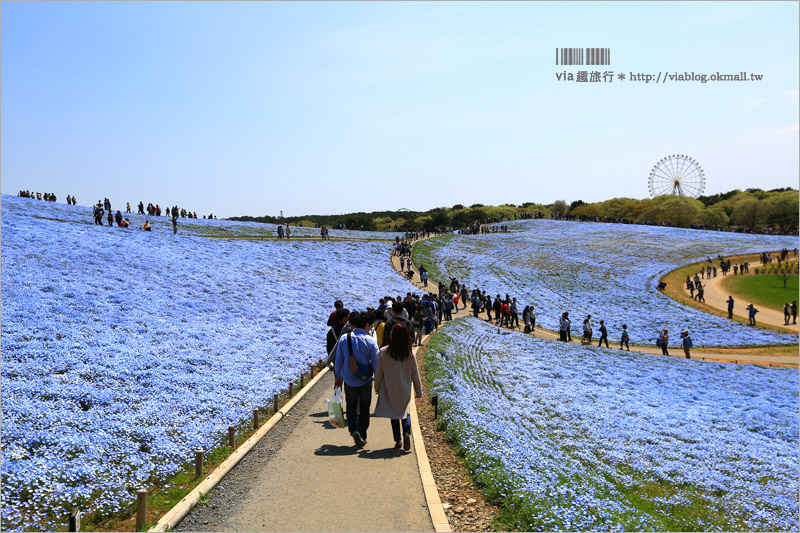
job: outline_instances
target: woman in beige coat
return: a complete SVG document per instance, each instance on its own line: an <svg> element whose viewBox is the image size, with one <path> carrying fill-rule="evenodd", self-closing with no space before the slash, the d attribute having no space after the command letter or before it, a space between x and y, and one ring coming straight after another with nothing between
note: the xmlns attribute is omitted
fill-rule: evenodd
<svg viewBox="0 0 800 533"><path fill-rule="evenodd" d="M397 323L392 327L389 345L382 348L379 353L377 368L375 372L375 390L378 395L378 400L373 416L377 417L390 418L396 449L402 446L405 451L410 451L410 435L411 429L410 414L411 392L412 382L418 399L422 396L422 389L418 371L416 359L412 352L412 337L407 327L401 323ZM401 444L400 420L403 424L403 439Z"/></svg>

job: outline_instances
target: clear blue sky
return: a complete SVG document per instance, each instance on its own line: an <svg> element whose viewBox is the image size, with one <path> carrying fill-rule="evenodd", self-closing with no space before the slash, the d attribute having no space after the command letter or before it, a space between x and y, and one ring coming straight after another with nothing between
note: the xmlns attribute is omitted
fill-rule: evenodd
<svg viewBox="0 0 800 533"><path fill-rule="evenodd" d="M549 203L557 199L596 201L618 196L647 197L647 177L654 163L667 154L686 153L700 161L707 175L707 195L736 188L798 186L798 2L385 2L237 2L7 2L3 2L0 35L2 192L15 195L20 189L76 195L83 206L108 196L115 206L140 200L225 216L330 213L531 201ZM557 82L556 47L611 47L613 72L760 73L764 81L648 84L615 79L612 83ZM566 67L571 73L588 67Z"/></svg>

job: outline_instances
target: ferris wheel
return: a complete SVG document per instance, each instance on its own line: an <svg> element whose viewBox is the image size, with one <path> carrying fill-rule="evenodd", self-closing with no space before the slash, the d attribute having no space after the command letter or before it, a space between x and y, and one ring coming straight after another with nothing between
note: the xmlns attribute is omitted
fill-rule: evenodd
<svg viewBox="0 0 800 533"><path fill-rule="evenodd" d="M705 174L697 161L688 156L679 154L665 157L658 161L651 171L648 184L650 193L652 197L668 194L683 196L688 196L696 198L703 193L705 185Z"/></svg>

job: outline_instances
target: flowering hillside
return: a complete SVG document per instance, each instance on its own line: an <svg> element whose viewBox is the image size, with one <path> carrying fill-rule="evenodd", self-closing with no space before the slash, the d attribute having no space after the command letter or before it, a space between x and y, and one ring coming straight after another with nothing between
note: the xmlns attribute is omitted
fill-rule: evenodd
<svg viewBox="0 0 800 533"><path fill-rule="evenodd" d="M185 235L223 237L277 237L277 225L267 223L220 220L178 218L179 233ZM94 225L93 211L91 207L79 206L69 206L65 204L45 202L8 195L2 195L3 211L20 214L24 213L57 221L71 222L83 225ZM402 237L402 233L352 230L340 230L329 228L329 237L366 240L394 240L396 236ZM133 228L137 228L143 224L145 220L149 221L154 231L172 231L171 219L166 216L149 216L132 213L125 213L121 206L112 206L114 214L120 208L124 217L129 218ZM319 237L320 229L291 226L292 237ZM107 211L102 219L106 225Z"/></svg>
<svg viewBox="0 0 800 533"><path fill-rule="evenodd" d="M502 505L500 525L524 531L550 530L755 531L796 530L798 521L798 371L794 369L722 364L550 342L507 331L470 317L445 324L433 338L426 352L426 370L434 393L438 393L442 423L464 454L466 463L491 500Z"/></svg>
<svg viewBox="0 0 800 533"><path fill-rule="evenodd" d="M425 266L434 279L447 281L454 276L471 288L477 287L494 296L508 294L518 298L521 308L532 303L538 315L537 325L557 331L562 311L569 311L573 328L577 333L587 313L592 315L595 327L601 318L605 321L611 338L619 338L622 324L627 324L632 343L651 344L664 326L674 334L688 327L696 346L736 346L797 343L798 337L753 328L679 304L656 289L659 278L667 272L680 266L712 257L797 247L797 238L631 225L574 222L547 220L509 221L510 232L485 235L448 235L427 240L415 245L414 257L416 264Z"/></svg>
<svg viewBox="0 0 800 533"><path fill-rule="evenodd" d="M84 209L3 195L2 202L2 528L60 529L66 525L66 517L47 519L49 509L71 510L74 503L108 513L131 503L149 478L168 476L193 457L193 449L208 449L220 443L228 425L248 419L254 408L271 404L272 395L325 355L326 320L336 299L342 299L350 309L375 305L380 296L415 290L391 269L389 243L362 242L240 241L171 234L169 227L150 231L94 226ZM201 221L212 230L217 221Z"/></svg>

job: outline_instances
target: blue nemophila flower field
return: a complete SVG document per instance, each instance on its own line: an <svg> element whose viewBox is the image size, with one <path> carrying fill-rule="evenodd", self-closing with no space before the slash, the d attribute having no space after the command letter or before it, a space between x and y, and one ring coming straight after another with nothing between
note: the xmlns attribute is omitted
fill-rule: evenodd
<svg viewBox="0 0 800 533"><path fill-rule="evenodd" d="M178 218L179 234L186 235L220 237L277 237L277 225L267 223L220 220ZM69 206L65 204L46 202L2 194L3 209L11 213L25 213L55 221L72 222L83 225L94 225L93 212L91 207L81 206ZM163 231L172 232L171 218L164 216L152 216L135 214L136 207L132 206L133 213L125 213L123 205L111 205L114 213L119 209L125 217L129 218L133 228L138 228L147 220L156 232ZM366 240L394 240L396 236L402 237L403 233L351 230L340 230L329 228L330 237ZM291 226L291 236L296 237L319 237L320 229ZM107 211L102 218L105 226Z"/></svg>
<svg viewBox="0 0 800 533"><path fill-rule="evenodd" d="M134 502L136 489L147 485L148 480L169 476L193 458L194 450L220 446L229 425L248 420L254 408L271 405L271 397L325 355L325 323L335 300L341 298L350 309L376 305L380 296L414 291L389 266L390 244L373 242L240 241L171 234L168 223L152 232L95 225L79 208L3 195L2 206L2 528L64 529L68 510L79 503L84 511L114 512Z"/></svg>
<svg viewBox="0 0 800 533"><path fill-rule="evenodd" d="M503 525L524 530L778 531L798 528L798 371L794 369L722 364L550 342L499 329L478 319L468 318L452 322L439 329L426 352L425 366L434 393L438 393L443 425L463 453L468 466L490 499L503 505L500 516Z"/></svg>
<svg viewBox="0 0 800 533"><path fill-rule="evenodd" d="M648 226L544 220L509 221L510 232L485 235L448 235L427 240L417 244L414 251L416 263L424 265L435 279L447 281L454 276L471 288L477 287L494 296L508 294L518 299L520 312L525 305L534 304L538 316L537 324L556 331L562 312L569 311L573 329L578 336L584 318L591 313L596 329L599 319L605 320L611 338L619 338L622 324L628 325L632 343L651 344L664 327L674 334L688 328L696 346L737 346L798 343L798 337L753 328L679 304L656 289L659 278L669 271L689 263L729 255L797 247L797 237L753 235ZM748 302L738 302L742 310Z"/></svg>

